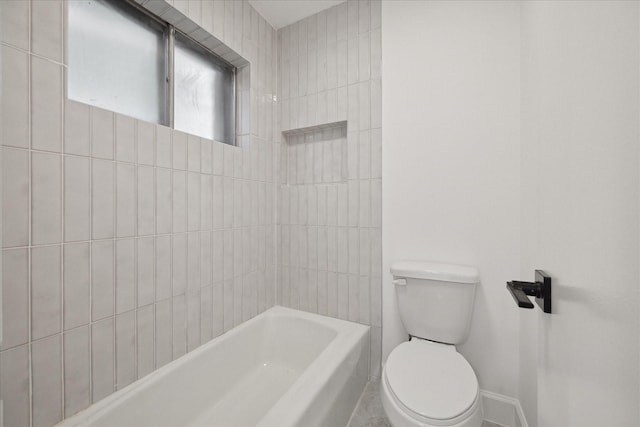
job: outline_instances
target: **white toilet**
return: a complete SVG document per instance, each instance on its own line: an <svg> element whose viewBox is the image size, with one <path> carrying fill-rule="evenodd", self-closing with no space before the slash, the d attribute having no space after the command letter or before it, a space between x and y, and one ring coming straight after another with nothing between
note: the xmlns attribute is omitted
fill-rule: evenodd
<svg viewBox="0 0 640 427"><path fill-rule="evenodd" d="M389 356L383 370L380 390L383 406L387 416L394 427L436 426L481 427L483 414L477 378L471 366L461 354L456 351L455 345L464 342L468 335L472 315L476 285L479 281L479 274L476 268L420 261L404 261L395 263L391 266L401 319L411 339L397 346Z"/></svg>

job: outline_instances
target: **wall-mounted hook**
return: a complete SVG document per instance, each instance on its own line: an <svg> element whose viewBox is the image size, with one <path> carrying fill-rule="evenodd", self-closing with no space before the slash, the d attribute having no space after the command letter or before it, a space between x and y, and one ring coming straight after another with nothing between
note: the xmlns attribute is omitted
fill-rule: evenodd
<svg viewBox="0 0 640 427"><path fill-rule="evenodd" d="M507 282L507 288L520 308L532 309L534 306L526 295L535 296L537 304L542 308L545 313L551 313L552 294L551 277L541 270L535 270L535 282L531 282L513 281Z"/></svg>

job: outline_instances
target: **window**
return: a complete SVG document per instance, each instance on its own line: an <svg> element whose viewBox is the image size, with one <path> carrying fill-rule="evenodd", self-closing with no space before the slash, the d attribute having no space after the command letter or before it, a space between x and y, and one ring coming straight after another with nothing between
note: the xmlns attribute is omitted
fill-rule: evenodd
<svg viewBox="0 0 640 427"><path fill-rule="evenodd" d="M231 144L234 138L235 94L235 68L222 61L186 37L179 35L175 38L174 61L174 125L176 129L192 133L207 138Z"/></svg>
<svg viewBox="0 0 640 427"><path fill-rule="evenodd" d="M75 100L151 122L170 126L182 131L229 144L235 144L236 90L236 68L169 24L129 3L121 0L87 0L68 2L68 97Z"/></svg>

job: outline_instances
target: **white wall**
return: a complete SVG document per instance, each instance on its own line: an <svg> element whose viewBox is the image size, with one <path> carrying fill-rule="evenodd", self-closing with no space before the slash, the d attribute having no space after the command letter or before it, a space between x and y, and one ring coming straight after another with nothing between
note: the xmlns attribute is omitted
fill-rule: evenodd
<svg viewBox="0 0 640 427"><path fill-rule="evenodd" d="M546 316L539 311L522 314L522 324L530 333L521 338L521 372L520 395L530 426L640 426L638 327L639 256L638 243L639 49L638 2L617 2L525 2L522 15L522 177L523 222L523 272L542 267L554 277L554 313Z"/></svg>
<svg viewBox="0 0 640 427"><path fill-rule="evenodd" d="M520 276L520 226L519 119L520 115L519 22L520 5L515 2L383 2L383 201L383 361L396 345L406 338L397 312L395 296L388 271L392 261L410 258L476 265L481 272L482 282L478 289L472 329L468 342L459 348L475 369L482 389L512 396L517 395L518 351L518 310L505 288L505 282Z"/></svg>

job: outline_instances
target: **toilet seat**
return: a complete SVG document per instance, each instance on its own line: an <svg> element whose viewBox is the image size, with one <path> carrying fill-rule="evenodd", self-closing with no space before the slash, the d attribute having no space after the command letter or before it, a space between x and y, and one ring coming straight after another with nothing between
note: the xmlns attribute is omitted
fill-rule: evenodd
<svg viewBox="0 0 640 427"><path fill-rule="evenodd" d="M419 425L457 425L476 414L479 408L479 387L474 371L464 357L456 351L454 346L414 338L413 340L399 345L390 354L384 369L384 391L406 418L412 419Z"/></svg>

